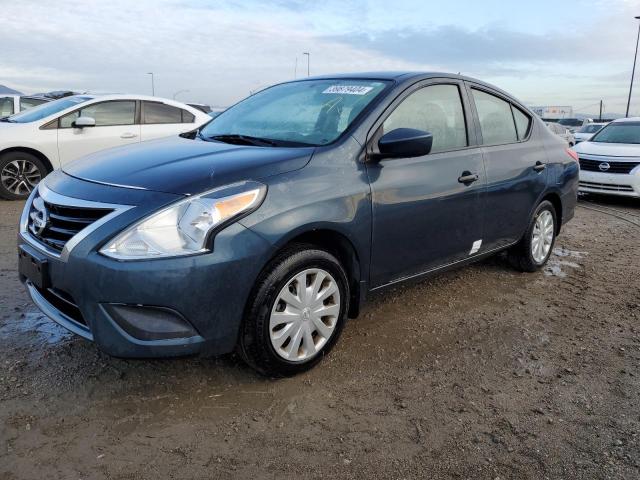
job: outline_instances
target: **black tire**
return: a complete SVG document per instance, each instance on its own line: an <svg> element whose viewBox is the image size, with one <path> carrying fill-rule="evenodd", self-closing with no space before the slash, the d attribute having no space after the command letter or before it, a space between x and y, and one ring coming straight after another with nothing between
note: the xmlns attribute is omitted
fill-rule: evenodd
<svg viewBox="0 0 640 480"><path fill-rule="evenodd" d="M266 376L277 377L291 376L308 370L317 364L332 348L338 340L346 319L350 295L347 276L340 262L331 254L312 245L296 244L284 250L269 263L258 278L249 299L239 337L237 350L242 358L253 368ZM291 362L277 354L271 342L269 328L270 314L279 293L295 274L310 268L320 268L328 272L335 279L340 295L340 310L333 333L316 355L303 362Z"/></svg>
<svg viewBox="0 0 640 480"><path fill-rule="evenodd" d="M26 185L21 188L21 193L12 192L5 183L5 173L8 172L13 173L13 169L10 168L5 172L5 168L13 162L20 161L24 161L28 162L37 168L41 180L47 175L48 171L43 162L37 157L27 152L13 151L4 154L0 156L0 197L7 200L23 200L27 198L35 185L25 181L20 185ZM27 186L29 189L27 192Z"/></svg>
<svg viewBox="0 0 640 480"><path fill-rule="evenodd" d="M554 207L551 202L544 200L538 206L534 212L529 225L522 239L514 246L509 249L507 253L509 261L515 269L525 272L533 272L542 268L547 262L553 250L558 229L557 220L557 215ZM536 220L543 211L549 211L553 219L553 239L549 251L543 260L539 262L534 259L532 253L532 248L533 232Z"/></svg>

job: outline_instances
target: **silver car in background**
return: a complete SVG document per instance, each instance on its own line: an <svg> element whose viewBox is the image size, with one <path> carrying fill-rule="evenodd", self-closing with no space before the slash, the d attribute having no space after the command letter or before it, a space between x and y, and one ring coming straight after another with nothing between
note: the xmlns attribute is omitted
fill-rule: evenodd
<svg viewBox="0 0 640 480"><path fill-rule="evenodd" d="M573 134L576 144L581 142L590 140L593 135L602 129L608 122L602 123L594 123L586 124Z"/></svg>
<svg viewBox="0 0 640 480"><path fill-rule="evenodd" d="M576 143L574 136L568 128L558 123L550 122L546 122L546 124L553 133L559 136L565 140L569 146L569 147L573 147Z"/></svg>

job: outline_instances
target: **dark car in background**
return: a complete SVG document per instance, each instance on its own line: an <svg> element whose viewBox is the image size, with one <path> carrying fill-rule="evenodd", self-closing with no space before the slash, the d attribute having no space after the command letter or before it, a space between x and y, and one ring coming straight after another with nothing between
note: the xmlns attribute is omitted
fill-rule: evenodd
<svg viewBox="0 0 640 480"><path fill-rule="evenodd" d="M269 87L235 105L198 130L167 139L104 151L70 164L44 178L28 199L22 215L18 246L20 274L34 302L50 318L118 357L158 357L194 354L223 354L236 349L249 364L265 374L277 376L296 374L316 364L334 346L348 317L355 317L369 293L473 262L505 250L516 269L533 272L546 264L562 224L573 218L577 195L579 169L576 155L520 102L504 92L478 80L448 74L372 73L304 79Z"/></svg>

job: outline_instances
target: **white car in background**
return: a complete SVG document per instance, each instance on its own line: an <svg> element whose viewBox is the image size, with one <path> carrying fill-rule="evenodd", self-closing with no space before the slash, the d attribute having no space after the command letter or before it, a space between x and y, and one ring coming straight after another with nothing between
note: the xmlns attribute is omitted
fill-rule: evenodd
<svg viewBox="0 0 640 480"><path fill-rule="evenodd" d="M573 135L570 130L566 127L558 123L550 122L546 122L546 124L552 132L565 140L569 146L569 147L573 147L575 145L576 141Z"/></svg>
<svg viewBox="0 0 640 480"><path fill-rule="evenodd" d="M606 123L593 123L587 124L583 126L573 134L575 139L576 144L581 142L590 140L592 136L605 126L608 122Z"/></svg>
<svg viewBox="0 0 640 480"><path fill-rule="evenodd" d="M36 185L47 173L78 158L100 150L183 133L194 129L211 120L206 113L182 103L157 97L134 95L98 95L83 94L62 98L0 120L0 197L7 199L25 199Z"/></svg>
<svg viewBox="0 0 640 480"><path fill-rule="evenodd" d="M35 95L0 94L0 118L9 116L15 113L23 111L53 100L52 98L48 98L43 96Z"/></svg>
<svg viewBox="0 0 640 480"><path fill-rule="evenodd" d="M581 142L574 147L574 151L578 154L580 166L580 174L579 191L583 192L616 195L631 197L640 197L640 117L615 120L605 126L588 141Z"/></svg>

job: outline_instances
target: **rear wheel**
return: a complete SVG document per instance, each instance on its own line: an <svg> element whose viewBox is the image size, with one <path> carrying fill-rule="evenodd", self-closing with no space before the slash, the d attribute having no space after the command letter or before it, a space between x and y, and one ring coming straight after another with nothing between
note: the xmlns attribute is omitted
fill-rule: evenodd
<svg viewBox="0 0 640 480"><path fill-rule="evenodd" d="M557 230L556 225L557 217L554 206L551 202L545 200L539 204L535 211L529 226L520 242L509 250L508 255L511 264L516 268L522 271L533 272L543 267L546 263L551 255L555 240Z"/></svg>
<svg viewBox="0 0 640 480"><path fill-rule="evenodd" d="M311 246L298 245L284 251L273 260L261 275L256 285L245 316L239 340L238 350L246 362L261 373L272 376L289 376L308 370L320 361L330 350L338 339L345 321L349 296L349 287L345 271L337 259L329 253Z"/></svg>
<svg viewBox="0 0 640 480"><path fill-rule="evenodd" d="M6 153L0 157L0 197L9 200L15 200L26 199L34 188L47 173L47 170L42 161L35 156L25 152L16 151Z"/></svg>

